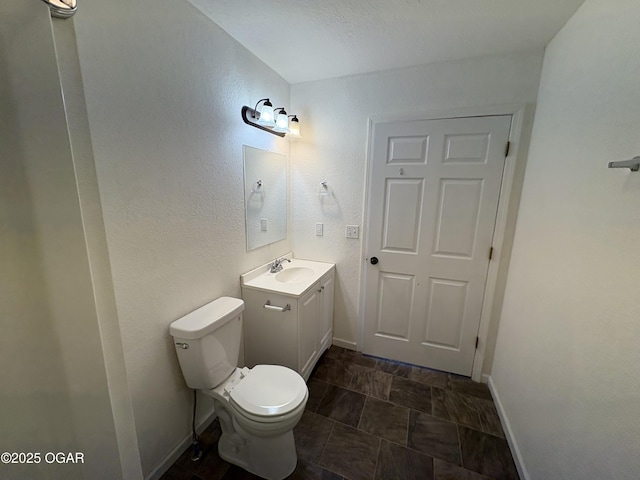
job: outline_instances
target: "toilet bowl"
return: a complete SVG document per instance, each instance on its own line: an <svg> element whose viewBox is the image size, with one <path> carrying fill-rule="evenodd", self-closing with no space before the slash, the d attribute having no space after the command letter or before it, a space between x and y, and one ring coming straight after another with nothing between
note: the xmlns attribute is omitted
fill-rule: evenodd
<svg viewBox="0 0 640 480"><path fill-rule="evenodd" d="M214 407L217 411L223 432L218 444L218 451L222 458L251 472L269 479L278 479L285 478L295 469L297 460L293 433L293 429L302 416L308 396L308 390L301 376L289 368L270 365L257 365L251 369L236 369L227 381L214 389L202 391L214 398Z"/></svg>
<svg viewBox="0 0 640 480"><path fill-rule="evenodd" d="M223 459L259 476L271 480L279 480L288 476L295 470L297 459L293 430L303 414L308 397L308 390L304 379L296 372L286 367L274 365L257 365L251 369L237 367L241 343L243 300L228 297L222 297L173 322L170 327L182 372L189 387L198 389L213 398L214 408L222 427L222 435L218 443L218 452Z"/></svg>

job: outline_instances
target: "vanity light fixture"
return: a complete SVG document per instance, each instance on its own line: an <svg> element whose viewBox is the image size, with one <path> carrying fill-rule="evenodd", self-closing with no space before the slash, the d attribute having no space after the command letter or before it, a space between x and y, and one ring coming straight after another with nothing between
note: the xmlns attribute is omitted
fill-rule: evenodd
<svg viewBox="0 0 640 480"><path fill-rule="evenodd" d="M289 136L292 138L301 138L299 121L296 115L289 115L289 117L292 117L289 123Z"/></svg>
<svg viewBox="0 0 640 480"><path fill-rule="evenodd" d="M274 111L273 106L268 98L258 101L254 109L254 113L253 117L257 119L257 123L262 126L272 128L275 126L274 115ZM258 115L257 109L260 102L264 102Z"/></svg>
<svg viewBox="0 0 640 480"><path fill-rule="evenodd" d="M285 133L285 134L289 132L289 123L287 113L283 107L280 107L276 109L275 108L274 112L281 111L277 114L275 126L273 129L274 132Z"/></svg>
<svg viewBox="0 0 640 480"><path fill-rule="evenodd" d="M274 109L268 97L257 101L255 108L247 106L242 106L241 114L243 121L247 124L281 137L283 137L289 132L293 138L300 138L299 120L296 115L288 115L284 107ZM264 102L259 112L258 107L261 102ZM290 125L288 117L293 117Z"/></svg>

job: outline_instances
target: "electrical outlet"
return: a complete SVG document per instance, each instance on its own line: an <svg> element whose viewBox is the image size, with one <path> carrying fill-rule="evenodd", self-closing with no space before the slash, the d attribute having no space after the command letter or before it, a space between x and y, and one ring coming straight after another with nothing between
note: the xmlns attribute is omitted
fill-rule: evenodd
<svg viewBox="0 0 640 480"><path fill-rule="evenodd" d="M346 238L357 239L359 238L359 226L357 225L347 225L345 231L345 236Z"/></svg>
<svg viewBox="0 0 640 480"><path fill-rule="evenodd" d="M318 222L318 223L315 224L315 235L318 236L323 236L323 223Z"/></svg>
<svg viewBox="0 0 640 480"><path fill-rule="evenodd" d="M268 219L266 218L261 218L260 222L261 230L261 231L265 232L268 231Z"/></svg>

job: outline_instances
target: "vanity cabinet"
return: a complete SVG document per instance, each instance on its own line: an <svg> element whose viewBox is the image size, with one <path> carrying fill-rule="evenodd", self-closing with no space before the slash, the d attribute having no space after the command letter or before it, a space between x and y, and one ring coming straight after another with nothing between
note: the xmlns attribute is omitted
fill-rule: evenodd
<svg viewBox="0 0 640 480"><path fill-rule="evenodd" d="M242 286L242 295L246 305L243 316L244 328L245 359L247 367L252 367L258 364L274 364L286 366L295 370L307 380L319 357L332 343L335 268L332 264L331 268L299 295L292 295Z"/></svg>

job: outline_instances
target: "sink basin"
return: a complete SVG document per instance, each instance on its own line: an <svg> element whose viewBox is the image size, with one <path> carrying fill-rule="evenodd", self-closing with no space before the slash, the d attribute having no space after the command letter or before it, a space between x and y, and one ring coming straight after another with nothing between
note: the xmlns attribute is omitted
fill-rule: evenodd
<svg viewBox="0 0 640 480"><path fill-rule="evenodd" d="M280 282L285 283L296 283L306 281L314 277L315 273L313 269L306 267L292 267L284 269L275 275L275 279Z"/></svg>
<svg viewBox="0 0 640 480"><path fill-rule="evenodd" d="M241 285L243 289L249 289L299 297L306 293L313 284L329 271L335 268L335 264L292 258L291 253L284 257L291 260L282 264L283 268L280 272L274 273L270 272L272 261L241 275Z"/></svg>

